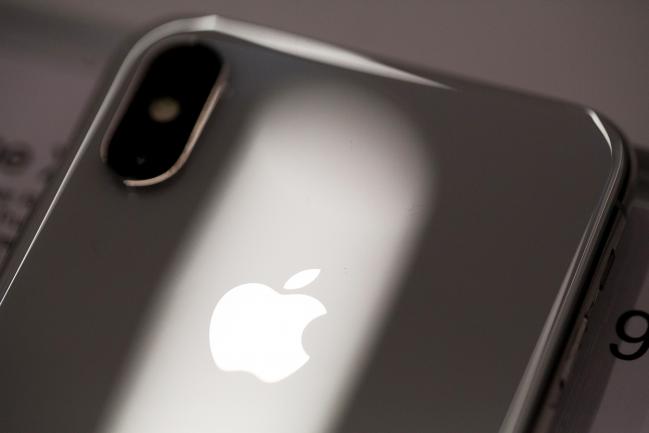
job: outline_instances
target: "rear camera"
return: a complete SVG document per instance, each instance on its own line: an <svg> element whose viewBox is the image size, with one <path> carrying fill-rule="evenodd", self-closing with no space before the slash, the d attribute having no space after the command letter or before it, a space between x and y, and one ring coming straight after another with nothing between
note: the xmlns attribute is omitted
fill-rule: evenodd
<svg viewBox="0 0 649 433"><path fill-rule="evenodd" d="M205 122L217 100L225 81L225 69L219 55L210 47L200 44L174 46L157 53L145 68L130 97L125 100L118 111L122 117L117 117L102 146L101 153L106 164L129 186L143 186L155 184L168 179L180 169L191 152Z"/></svg>
<svg viewBox="0 0 649 433"><path fill-rule="evenodd" d="M149 115L155 122L164 123L171 122L177 118L180 111L180 107L179 103L176 99L168 97L161 97L161 98L154 99L149 107Z"/></svg>

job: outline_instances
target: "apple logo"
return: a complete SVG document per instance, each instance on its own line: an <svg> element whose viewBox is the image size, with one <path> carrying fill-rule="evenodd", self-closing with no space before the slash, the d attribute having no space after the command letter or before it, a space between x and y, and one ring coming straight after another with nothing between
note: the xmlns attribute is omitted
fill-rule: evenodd
<svg viewBox="0 0 649 433"><path fill-rule="evenodd" d="M302 335L304 330L312 320L327 313L320 301L310 296L302 294L281 294L266 285L255 283L249 283L237 286L228 291L218 302L211 317L209 332L210 349L214 361L221 370L229 372L237 371L248 372L264 382L273 383L283 380L301 368L310 359L302 345ZM283 290L294 290L302 288L316 280L321 269L308 269L291 276L283 286Z"/></svg>

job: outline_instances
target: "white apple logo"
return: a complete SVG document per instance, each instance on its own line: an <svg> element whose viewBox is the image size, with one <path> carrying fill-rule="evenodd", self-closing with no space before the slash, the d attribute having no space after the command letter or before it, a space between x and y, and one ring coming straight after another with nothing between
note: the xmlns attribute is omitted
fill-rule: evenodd
<svg viewBox="0 0 649 433"><path fill-rule="evenodd" d="M301 368L310 358L302 346L302 335L304 330L312 320L327 313L322 303L313 297L302 294L281 294L266 285L255 283L248 283L236 287L228 291L218 302L214 309L211 319L209 333L211 354L217 366L224 371L239 371L251 373L263 382L272 383L283 380ZM283 288L288 291L302 288L314 281L320 273L320 269L308 269L297 273L287 280Z"/></svg>

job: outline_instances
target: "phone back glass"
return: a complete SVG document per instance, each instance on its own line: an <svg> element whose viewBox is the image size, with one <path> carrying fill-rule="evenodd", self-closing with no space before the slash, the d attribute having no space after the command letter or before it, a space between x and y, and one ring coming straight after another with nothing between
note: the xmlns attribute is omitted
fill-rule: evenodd
<svg viewBox="0 0 649 433"><path fill-rule="evenodd" d="M611 145L592 115L584 109L453 80L440 85L345 68L275 50L210 31L192 37L217 49L231 70L228 83L185 167L177 176L158 186L131 190L118 182L99 158L99 145L136 67L129 67L85 142L67 182L14 280L0 311L0 431L82 432L129 433L225 432L229 433L496 432L500 429L593 216L610 182L614 164ZM251 283L230 302L221 343L233 358L215 362L209 333L215 306L236 288ZM302 283L289 277L309 268Z"/></svg>

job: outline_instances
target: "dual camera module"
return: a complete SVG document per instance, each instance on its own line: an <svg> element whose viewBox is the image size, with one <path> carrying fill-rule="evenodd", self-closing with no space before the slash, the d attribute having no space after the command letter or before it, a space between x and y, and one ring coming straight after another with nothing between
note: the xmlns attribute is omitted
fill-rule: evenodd
<svg viewBox="0 0 649 433"><path fill-rule="evenodd" d="M220 94L225 81L226 69L220 56L210 47L200 44L184 44L172 46L158 52L143 69L130 95L125 98L101 146L101 155L106 164L129 186L149 186L163 181L174 175L184 164Z"/></svg>

